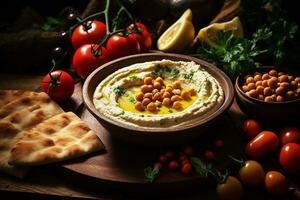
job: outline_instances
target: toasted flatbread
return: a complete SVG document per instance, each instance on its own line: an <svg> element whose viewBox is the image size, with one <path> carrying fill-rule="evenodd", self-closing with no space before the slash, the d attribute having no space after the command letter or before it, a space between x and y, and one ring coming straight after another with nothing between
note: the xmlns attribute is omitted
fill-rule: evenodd
<svg viewBox="0 0 300 200"><path fill-rule="evenodd" d="M2 171L18 177L23 177L26 173L28 169L13 166L8 164L9 159L11 150L18 140L19 140L23 133L23 131L29 130L38 124L47 119L53 116L63 112L63 110L53 101L50 98L46 93L30 93L29 96L22 97L15 100L3 106L0 110L0 171Z"/></svg>
<svg viewBox="0 0 300 200"><path fill-rule="evenodd" d="M19 98L25 97L26 96L30 96L36 94L36 92L20 90L0 90L0 108L5 105Z"/></svg>
<svg viewBox="0 0 300 200"><path fill-rule="evenodd" d="M15 145L11 151L11 155L9 163L15 165L38 165L56 162L76 157L103 149L104 149L104 145L98 137L88 126L88 125L72 112L65 113L62 113L48 119L39 124L31 130L24 132L23 136Z"/></svg>

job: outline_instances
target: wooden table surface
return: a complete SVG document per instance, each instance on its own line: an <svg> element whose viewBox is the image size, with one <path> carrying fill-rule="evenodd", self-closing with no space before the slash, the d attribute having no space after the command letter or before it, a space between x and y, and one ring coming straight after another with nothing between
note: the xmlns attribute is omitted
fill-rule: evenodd
<svg viewBox="0 0 300 200"><path fill-rule="evenodd" d="M63 178L50 167L37 167L32 170L24 180L19 179L0 173L0 195L9 195L10 197L14 197L22 199L98 199L106 200L115 199L141 199L140 195L132 194L118 193L111 191L103 191L100 187L98 191L88 189L77 183L69 182ZM24 75L0 74L0 89L14 89L39 90L42 77L35 75ZM217 199L214 188L207 188L203 189L199 188L199 192L187 195L188 194L165 197L162 199ZM248 189L244 195L245 199L275 199L270 196L262 189L256 189L254 190ZM240 110L235 101L228 112L236 124L240 126L242 120L246 117ZM299 199L300 195L299 189L300 187L299 180L296 178L289 177L292 178L293 187L297 188L296 193L293 199ZM141 198L145 199L146 197Z"/></svg>

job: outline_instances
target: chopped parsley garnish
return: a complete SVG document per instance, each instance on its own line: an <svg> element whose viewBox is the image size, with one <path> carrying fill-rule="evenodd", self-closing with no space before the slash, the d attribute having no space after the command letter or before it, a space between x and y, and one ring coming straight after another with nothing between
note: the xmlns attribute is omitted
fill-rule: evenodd
<svg viewBox="0 0 300 200"><path fill-rule="evenodd" d="M158 64L155 69L154 72L155 75L158 75L163 72L169 72L170 73L172 71L170 67L168 66L162 66Z"/></svg>
<svg viewBox="0 0 300 200"><path fill-rule="evenodd" d="M184 78L188 80L192 80L194 75L196 71L192 70L191 70L186 74L184 74Z"/></svg>
<svg viewBox="0 0 300 200"><path fill-rule="evenodd" d="M176 68L174 68L171 73L172 74L170 74L172 78L178 77L177 76L179 73L181 71Z"/></svg>
<svg viewBox="0 0 300 200"><path fill-rule="evenodd" d="M173 113L173 111L169 109L168 111L169 113Z"/></svg>
<svg viewBox="0 0 300 200"><path fill-rule="evenodd" d="M154 167L153 169L151 166L148 167L144 169L144 174L147 181L151 183L155 180L159 173L159 169Z"/></svg>
<svg viewBox="0 0 300 200"><path fill-rule="evenodd" d="M124 109L121 113L117 114L117 116L124 115L125 113Z"/></svg>
<svg viewBox="0 0 300 200"><path fill-rule="evenodd" d="M113 92L114 90L115 94L119 95L123 95L125 93L125 89L121 87L117 87L115 88L114 88Z"/></svg>
<svg viewBox="0 0 300 200"><path fill-rule="evenodd" d="M135 98L131 96L132 97L129 97L130 102L134 104L137 103L137 102Z"/></svg>
<svg viewBox="0 0 300 200"><path fill-rule="evenodd" d="M132 75L128 77L132 80L136 80L138 77L136 75Z"/></svg>

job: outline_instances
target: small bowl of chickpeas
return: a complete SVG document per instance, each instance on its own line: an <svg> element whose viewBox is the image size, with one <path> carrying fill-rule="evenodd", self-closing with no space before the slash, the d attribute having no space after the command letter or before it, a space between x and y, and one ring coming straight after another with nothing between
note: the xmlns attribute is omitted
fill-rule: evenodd
<svg viewBox="0 0 300 200"><path fill-rule="evenodd" d="M300 102L300 72L293 69L284 69L266 66L249 70L239 75L236 80L235 86L237 101L240 107L246 114L259 118L276 121L285 120L281 117L286 115L285 119L290 120L299 114Z"/></svg>

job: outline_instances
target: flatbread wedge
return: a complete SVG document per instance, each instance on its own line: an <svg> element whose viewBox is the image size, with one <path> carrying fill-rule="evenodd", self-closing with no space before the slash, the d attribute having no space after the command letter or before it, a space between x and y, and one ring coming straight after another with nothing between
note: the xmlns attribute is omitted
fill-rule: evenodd
<svg viewBox="0 0 300 200"><path fill-rule="evenodd" d="M20 98L37 94L36 93L36 92L20 90L0 90L0 108L5 105L19 98Z"/></svg>
<svg viewBox="0 0 300 200"><path fill-rule="evenodd" d="M10 152L13 147L23 134L23 131L29 130L38 124L47 119L53 116L63 112L63 110L53 101L50 98L46 93L40 93L30 92L28 96L18 98L0 108L0 170L7 173L21 178L25 176L27 172L27 168L21 168L7 164L11 154Z"/></svg>
<svg viewBox="0 0 300 200"><path fill-rule="evenodd" d="M14 146L11 151L11 156L8 162L13 165L24 165L28 166L33 165L39 165L61 161L80 156L103 149L104 149L104 145L95 133L88 126L88 125L72 112L65 113L62 113L50 118L39 124L31 130L25 132L22 138Z"/></svg>

